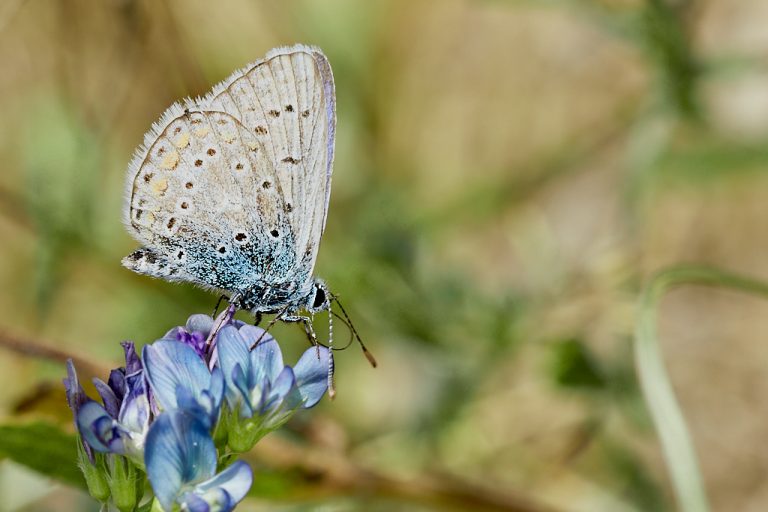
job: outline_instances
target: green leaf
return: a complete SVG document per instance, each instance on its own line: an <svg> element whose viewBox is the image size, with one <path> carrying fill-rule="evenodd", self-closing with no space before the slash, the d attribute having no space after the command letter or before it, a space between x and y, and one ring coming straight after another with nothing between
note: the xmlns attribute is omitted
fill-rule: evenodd
<svg viewBox="0 0 768 512"><path fill-rule="evenodd" d="M33 470L70 485L81 488L86 489L85 482L77 465L78 456L77 451L77 440L75 436L66 433L56 426L40 422L36 422L25 425L8 425L0 426L0 457L6 457Z"/></svg>

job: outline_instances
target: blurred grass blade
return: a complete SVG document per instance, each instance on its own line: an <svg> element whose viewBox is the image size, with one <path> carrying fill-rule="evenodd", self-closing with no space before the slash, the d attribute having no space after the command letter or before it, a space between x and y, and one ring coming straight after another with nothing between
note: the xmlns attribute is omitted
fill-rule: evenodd
<svg viewBox="0 0 768 512"><path fill-rule="evenodd" d="M634 341L635 361L642 390L662 445L664 457L670 473L676 498L681 509L686 512L707 512L709 507L692 441L679 405L676 399L661 357L656 329L656 306L667 290L682 284L694 284L730 288L768 298L768 284L713 268L700 266L679 266L660 271L650 281L641 294Z"/></svg>
<svg viewBox="0 0 768 512"><path fill-rule="evenodd" d="M78 488L85 489L85 482L77 465L77 446L75 437L64 432L59 428L50 424L37 422L24 425L6 425L0 426L0 457L5 457L47 476Z"/></svg>

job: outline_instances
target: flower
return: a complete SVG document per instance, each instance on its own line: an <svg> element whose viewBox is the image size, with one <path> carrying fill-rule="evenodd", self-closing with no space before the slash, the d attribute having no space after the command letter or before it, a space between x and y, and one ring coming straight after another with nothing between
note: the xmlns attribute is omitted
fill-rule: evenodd
<svg viewBox="0 0 768 512"><path fill-rule="evenodd" d="M144 347L139 358L133 343L123 343L125 366L112 370L107 381L93 379L102 403L94 401L85 394L71 360L67 364L68 376L63 380L81 441L80 462L91 495L112 510L132 512L141 501L145 486L140 483L146 473L156 501L144 503L154 510L200 512L228 512L245 497L253 481L251 468L242 461L231 462L233 452L248 451L261 437L283 425L298 409L313 407L327 390L331 361L329 348L321 347L308 348L294 367L285 366L278 343L262 329L231 319L235 309L231 306L215 320L205 315L192 315L184 326L173 328L162 338Z"/></svg>
<svg viewBox="0 0 768 512"><path fill-rule="evenodd" d="M153 424L147 437L146 450L146 462L147 474L158 501L164 510L171 511L176 503L183 510L199 512L229 512L246 495L253 481L252 470L244 461L237 461L216 475L217 453L214 443L209 434L207 425L186 412L177 410L162 414Z"/></svg>
<svg viewBox="0 0 768 512"><path fill-rule="evenodd" d="M94 379L94 384L102 399L103 405L88 398L74 398L81 401L78 407L73 409L76 425L87 447L100 452L126 455L139 465L143 465L143 445L149 426L151 415L150 401L143 370L132 343L123 343L126 365L111 372L108 384L98 379ZM70 378L69 387L74 387L73 382L77 382L74 366L69 362Z"/></svg>
<svg viewBox="0 0 768 512"><path fill-rule="evenodd" d="M293 368L284 365L281 351L275 339L260 328L248 325L236 326L227 324L219 331L217 340L218 362L224 375L227 402L230 411L229 422L229 445L236 451L244 451L250 448L260 437L284 424L298 408L309 408L317 404L327 390L330 352L326 347L319 346L307 349Z"/></svg>

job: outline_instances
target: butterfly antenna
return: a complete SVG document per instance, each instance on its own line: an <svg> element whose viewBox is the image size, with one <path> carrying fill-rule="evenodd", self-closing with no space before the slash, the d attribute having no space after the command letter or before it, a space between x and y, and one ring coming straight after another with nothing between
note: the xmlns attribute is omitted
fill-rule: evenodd
<svg viewBox="0 0 768 512"><path fill-rule="evenodd" d="M336 393L334 381L334 370L333 347L333 317L329 307L329 333L328 350L329 354L327 378L328 392L329 397L332 401L335 397Z"/></svg>
<svg viewBox="0 0 768 512"><path fill-rule="evenodd" d="M341 316L335 312L331 311L332 315L339 320L348 328L348 332L350 333L350 337L348 341L345 345L341 347L335 348L332 350L338 351L342 351L347 349L352 343L355 339L350 326L348 322Z"/></svg>
<svg viewBox="0 0 768 512"><path fill-rule="evenodd" d="M353 334L360 346L365 356L373 368L377 368L377 364L376 360L370 351L366 347L355 328L350 318L337 296L333 296L333 300L338 304L346 320L347 325L349 326Z"/></svg>
<svg viewBox="0 0 768 512"><path fill-rule="evenodd" d="M335 351L342 351L347 349L353 343L355 339L351 329L349 325L345 319L334 311L331 311L331 314L337 319L343 323L348 329L350 336L346 344L340 347L333 347L332 350ZM330 349L329 345L327 345L319 341L318 340L318 345L325 347Z"/></svg>

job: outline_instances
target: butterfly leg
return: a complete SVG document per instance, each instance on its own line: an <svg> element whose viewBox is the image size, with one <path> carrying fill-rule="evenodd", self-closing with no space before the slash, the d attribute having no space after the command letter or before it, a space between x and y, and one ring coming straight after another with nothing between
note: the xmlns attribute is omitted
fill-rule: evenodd
<svg viewBox="0 0 768 512"><path fill-rule="evenodd" d="M262 313L258 311L254 314L254 320L253 324L254 326L258 326L261 323L262 319Z"/></svg>
<svg viewBox="0 0 768 512"><path fill-rule="evenodd" d="M318 358L319 356L319 346L316 334L313 328L311 320L313 320L310 317L298 315L292 315L288 316L285 316L281 318L284 322L295 323L302 323L306 334L310 342L313 346L317 347L318 351Z"/></svg>
<svg viewBox="0 0 768 512"><path fill-rule="evenodd" d="M222 301L226 298L226 295L222 294L223 295L220 295L215 306L212 316L213 319L217 316L218 310L220 306Z"/></svg>
<svg viewBox="0 0 768 512"><path fill-rule="evenodd" d="M284 316L280 319L286 322L299 322L303 323L305 331L311 343L316 349L318 359L320 359L320 345L312 325L312 320L310 317L298 315ZM329 396L332 400L335 396L334 373L334 364L332 342L333 328L330 322L329 329L329 355L328 376L327 378Z"/></svg>

